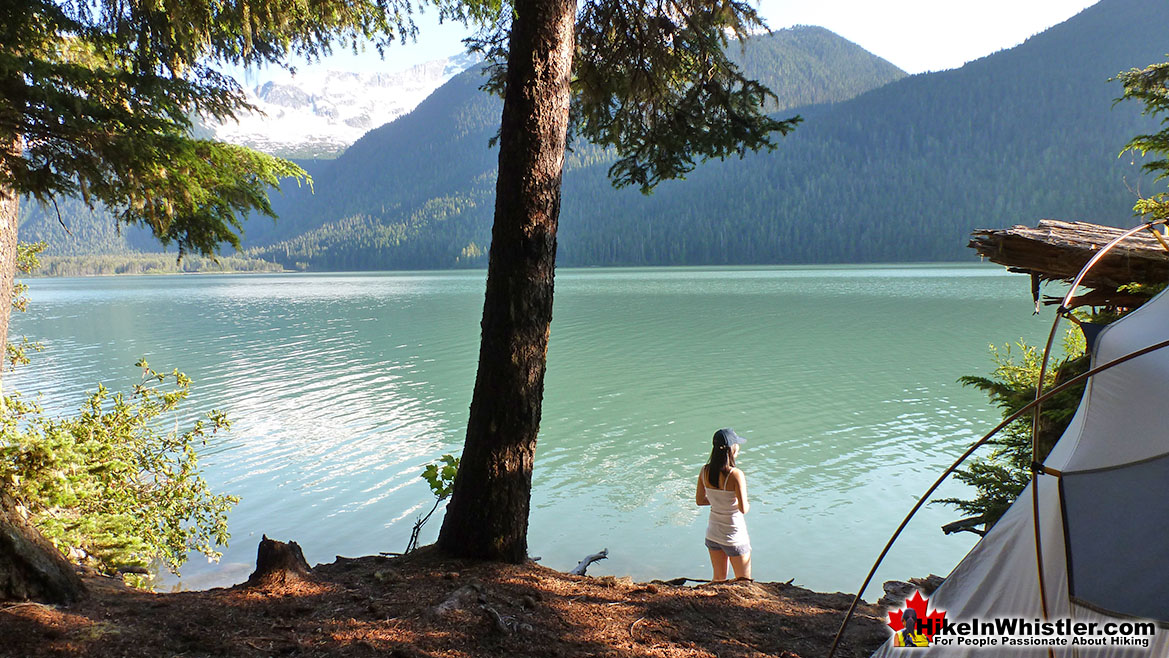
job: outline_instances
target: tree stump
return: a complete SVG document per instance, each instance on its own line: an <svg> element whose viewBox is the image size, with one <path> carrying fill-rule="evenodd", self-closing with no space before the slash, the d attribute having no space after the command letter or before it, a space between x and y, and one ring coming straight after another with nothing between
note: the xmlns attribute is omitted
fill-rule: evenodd
<svg viewBox="0 0 1169 658"><path fill-rule="evenodd" d="M15 502L9 497L0 495L0 600L33 600L46 603L65 604L75 601L84 594L85 589L75 567L17 511Z"/></svg>
<svg viewBox="0 0 1169 658"><path fill-rule="evenodd" d="M295 541L283 542L270 539L264 534L258 547L256 569L245 584L251 586L284 585L311 579L310 568L299 545Z"/></svg>

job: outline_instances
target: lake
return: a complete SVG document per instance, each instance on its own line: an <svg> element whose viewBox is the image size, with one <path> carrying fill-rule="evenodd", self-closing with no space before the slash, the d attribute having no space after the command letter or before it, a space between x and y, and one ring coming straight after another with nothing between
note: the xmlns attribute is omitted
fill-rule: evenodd
<svg viewBox="0 0 1169 658"><path fill-rule="evenodd" d="M712 432L727 425L748 439L738 462L748 476L754 576L829 591L854 591L899 520L943 468L1000 419L983 394L955 383L961 375L990 373L989 343L1044 340L1052 312L1033 317L1028 279L995 266L966 264L833 267L596 269L558 270L543 418L533 481L528 551L546 566L567 571L584 555L608 548L610 558L589 568L592 575L630 575L637 579L710 576L703 540L707 512L693 504L697 472L708 457ZM30 280L30 312L13 314L13 333L42 341L47 350L4 381L55 412L75 410L97 382L125 391L141 374L132 364L143 356L158 370L180 369L196 380L181 422L215 407L227 411L234 427L205 448L201 463L213 490L242 496L230 519L232 542L219 565L196 556L167 587L203 588L246 580L260 535L299 541L310 563L405 548L415 518L434 502L420 471L441 454L460 452L475 373L485 272L448 272L165 276ZM947 573L977 539L968 533L945 537L939 526L960 516L947 505L928 505L910 525L875 581ZM437 513L421 536L432 542L442 521ZM953 483L939 497L969 493Z"/></svg>

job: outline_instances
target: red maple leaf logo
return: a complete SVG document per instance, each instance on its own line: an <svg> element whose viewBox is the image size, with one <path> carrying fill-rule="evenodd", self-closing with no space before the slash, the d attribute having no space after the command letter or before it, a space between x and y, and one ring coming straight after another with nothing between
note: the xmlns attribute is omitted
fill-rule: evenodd
<svg viewBox="0 0 1169 658"><path fill-rule="evenodd" d="M895 632L899 632L905 628L902 619L904 609L912 608L921 622L920 631L931 643L936 632L940 628L945 619L945 611L936 610L928 611L928 598L922 597L920 591L915 591L913 596L905 602L905 608L889 612L889 619L888 626Z"/></svg>

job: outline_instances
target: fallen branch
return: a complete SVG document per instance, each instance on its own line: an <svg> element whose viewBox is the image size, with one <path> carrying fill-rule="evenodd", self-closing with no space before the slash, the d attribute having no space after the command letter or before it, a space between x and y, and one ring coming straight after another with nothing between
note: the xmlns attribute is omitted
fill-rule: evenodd
<svg viewBox="0 0 1169 658"><path fill-rule="evenodd" d="M686 582L705 583L710 583L713 581L709 579L698 579L683 577L662 581L664 584L674 586L680 586L685 585Z"/></svg>
<svg viewBox="0 0 1169 658"><path fill-rule="evenodd" d="M0 607L0 611L8 611L23 607L29 607L33 606L51 609L51 606L43 603L32 601L26 601Z"/></svg>
<svg viewBox="0 0 1169 658"><path fill-rule="evenodd" d="M509 634L517 632L531 632L534 628L526 623L518 621L515 617L507 616L503 616L492 607L485 604L480 606L494 622L496 629L505 634Z"/></svg>
<svg viewBox="0 0 1169 658"><path fill-rule="evenodd" d="M982 515L966 518L951 522L946 524L941 527L943 533L947 535L959 532L970 532L982 536L986 535L986 530L978 527L987 523L987 519Z"/></svg>
<svg viewBox="0 0 1169 658"><path fill-rule="evenodd" d="M486 600L481 588L475 584L471 584L459 588L447 597L444 601L429 609L429 613L438 617L443 617L457 610L465 608L475 603L484 604Z"/></svg>
<svg viewBox="0 0 1169 658"><path fill-rule="evenodd" d="M586 575L586 571L589 565L596 561L607 559L608 551L606 547L600 552L588 555L579 562L577 566L568 572L569 574L578 575Z"/></svg>

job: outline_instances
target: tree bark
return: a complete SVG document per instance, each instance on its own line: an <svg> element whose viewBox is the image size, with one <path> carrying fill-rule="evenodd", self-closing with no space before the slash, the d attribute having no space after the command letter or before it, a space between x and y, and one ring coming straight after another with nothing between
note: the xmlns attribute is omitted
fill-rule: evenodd
<svg viewBox="0 0 1169 658"><path fill-rule="evenodd" d="M548 338L552 312L556 238L569 107L576 0L516 0L509 45L507 82L501 126L495 213L483 317L480 355L464 450L439 538L438 547L449 554L518 563L525 559L532 468L540 420Z"/></svg>
<svg viewBox="0 0 1169 658"><path fill-rule="evenodd" d="M30 599L50 603L69 603L81 597L85 590L74 566L68 562L62 554L17 512L15 503L0 491L0 600L17 600Z"/></svg>
<svg viewBox="0 0 1169 658"><path fill-rule="evenodd" d="M17 257L17 240L19 196L13 187L0 182L0 413L4 413L3 390L3 373L7 366L7 343L15 280ZM0 168L10 158L14 159L20 155L22 148L22 141L19 136L0 137L0 143L5 152L0 162ZM6 179L9 172L0 170L0 181Z"/></svg>
<svg viewBox="0 0 1169 658"><path fill-rule="evenodd" d="M68 603L80 597L85 591L75 569L53 545L22 517L12 499L0 491L0 599L31 599L53 603ZM17 227L19 196L13 187L0 184L0 414L6 413L3 401L2 376L7 364L6 348L13 297L17 255ZM0 137L0 146L5 152L0 164L20 156L23 144L19 136ZM7 178L8 171L0 171L0 180Z"/></svg>
<svg viewBox="0 0 1169 658"><path fill-rule="evenodd" d="M256 568L244 585L251 587L274 586L285 585L310 579L310 568L305 559L302 550L295 541L283 542L269 539L265 534L258 546Z"/></svg>

